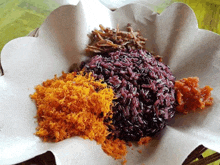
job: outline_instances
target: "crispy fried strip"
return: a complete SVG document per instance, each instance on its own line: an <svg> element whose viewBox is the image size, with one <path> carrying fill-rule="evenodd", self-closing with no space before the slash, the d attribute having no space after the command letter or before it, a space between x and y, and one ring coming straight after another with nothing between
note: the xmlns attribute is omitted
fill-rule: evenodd
<svg viewBox="0 0 220 165"><path fill-rule="evenodd" d="M139 31L135 32L134 33L133 29L130 24L128 24L127 29L127 31L120 31L119 29L119 25L117 25L116 29L112 29L106 28L102 25L99 25L100 29L101 30L96 30L92 31L92 36L93 42L92 44L87 46L86 50L87 52L100 53L109 52L113 50L116 50L120 48L125 48L142 49L144 48L146 39L141 36Z"/></svg>

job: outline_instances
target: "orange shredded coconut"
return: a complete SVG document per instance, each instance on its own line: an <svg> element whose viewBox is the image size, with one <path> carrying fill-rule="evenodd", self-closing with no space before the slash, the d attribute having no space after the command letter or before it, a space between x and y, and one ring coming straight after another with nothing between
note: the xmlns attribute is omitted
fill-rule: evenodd
<svg viewBox="0 0 220 165"><path fill-rule="evenodd" d="M131 142L127 142L127 144L130 148L132 145L132 143Z"/></svg>
<svg viewBox="0 0 220 165"><path fill-rule="evenodd" d="M127 161L125 158L121 164L122 165L126 165Z"/></svg>
<svg viewBox="0 0 220 165"><path fill-rule="evenodd" d="M143 137L138 141L138 145L145 145L145 146L153 139L151 137L147 136L148 137Z"/></svg>
<svg viewBox="0 0 220 165"><path fill-rule="evenodd" d="M78 74L74 72L69 74L63 73L59 79L56 75L53 79L45 81L42 85L35 86L36 92L30 96L36 102L37 110L36 119L37 117L38 125L36 135L40 137L45 141L52 141L56 142L75 136L79 136L85 139L96 140L98 144L101 144L104 152L116 159L121 159L127 152L126 146L124 141L117 139L113 141L106 138L109 134L106 124L104 123L104 119L111 116L112 101L114 98L114 93L112 89L107 87L107 84L102 82L102 80L95 81L95 80L91 75L91 73L86 75L82 72Z"/></svg>
<svg viewBox="0 0 220 165"><path fill-rule="evenodd" d="M211 91L214 89L209 86L205 86L204 88L199 88L199 78L197 77L190 77L188 78L184 78L175 82L176 97L178 105L177 104L176 110L179 112L186 114L191 111L196 111L198 108L203 109L206 107L204 106L208 106L213 104L213 99L211 96Z"/></svg>
<svg viewBox="0 0 220 165"><path fill-rule="evenodd" d="M117 139L113 140L109 139L111 140L106 139L106 140L102 145L102 147L103 151L109 155L110 155L116 159L122 159L127 153L127 149L125 141Z"/></svg>

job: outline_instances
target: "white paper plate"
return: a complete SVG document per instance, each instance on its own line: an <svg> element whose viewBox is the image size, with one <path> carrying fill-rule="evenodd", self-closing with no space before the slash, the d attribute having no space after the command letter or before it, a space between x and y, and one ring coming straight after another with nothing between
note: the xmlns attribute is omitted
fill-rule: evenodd
<svg viewBox="0 0 220 165"><path fill-rule="evenodd" d="M6 44L2 51L2 63L5 73L0 79L0 164L14 164L28 159L47 151L52 151L55 156L57 164L69 164L80 165L84 164L97 165L108 165L119 164L119 162L106 155L95 141L86 140L76 137L65 140L58 143L44 143L38 137L34 135L37 124L34 118L36 111L35 103L30 100L29 95L34 93L34 87L47 79L51 79L56 74L61 75L62 70L67 72L69 67L72 63L79 62L85 59L84 50L89 41L87 34L101 23L106 27L116 27L117 23L122 29L126 27L127 23L131 23L134 29L139 29L144 37L148 38L147 48L164 57L165 63L169 65L177 79L192 76L198 76L200 79L200 86L209 85L214 88L212 94L214 98L214 105L206 109L200 113L194 113L187 115L176 115L175 117L162 132L155 137L148 147L142 148L142 155L135 150L129 150L127 157L128 160L127 165L140 164L165 164L174 165L181 164L189 153L196 147L201 144L220 153L220 111L220 73L220 36L209 31L198 29L198 26L195 15L191 9L186 5L179 3L173 4L169 7L160 15L156 14L143 5L135 4L127 5L113 12L108 9L97 1L82 0L77 6L68 5L60 7L52 12L40 28L38 37L23 37L15 39Z"/></svg>

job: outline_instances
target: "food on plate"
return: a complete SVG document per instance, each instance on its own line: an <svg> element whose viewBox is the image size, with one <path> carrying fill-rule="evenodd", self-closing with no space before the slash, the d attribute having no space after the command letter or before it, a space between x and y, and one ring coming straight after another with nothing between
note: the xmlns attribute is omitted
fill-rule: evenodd
<svg viewBox="0 0 220 165"><path fill-rule="evenodd" d="M142 49L144 48L146 39L141 36L139 30L138 32L134 32L133 29L129 23L127 26L127 31L120 31L118 25L116 29L105 28L104 26L100 25L99 24L100 30L93 30L90 37L92 42L91 44L87 46L86 50L87 52L102 53L111 52L115 50L127 48L128 49Z"/></svg>
<svg viewBox="0 0 220 165"><path fill-rule="evenodd" d="M81 64L80 71L69 73L63 73L61 77L54 76L54 79L48 80L37 86L36 91L31 97L36 102L37 108L37 117L38 125L36 134L45 141L52 141L57 142L75 136L79 136L85 139L96 140L101 146L104 152L116 159L124 159L123 164L126 164L127 145L132 146L131 142L136 141L138 145L146 145L151 141L152 137L166 126L166 122L174 117L176 111L187 114L191 110L195 111L198 108L203 109L208 105L212 105L213 101L211 94L212 88L208 86L200 89L198 84L199 80L197 77L191 77L176 81L169 67L162 62L162 58L158 56L154 56L144 48L146 39L141 36L139 32L134 32L130 24L128 24L127 31L120 31L118 26L114 29L105 28L100 24L100 30L92 30L92 43L85 48L87 52L93 53L93 57Z"/></svg>
<svg viewBox="0 0 220 165"><path fill-rule="evenodd" d="M41 137L46 141L51 140L57 142L72 136L80 136L91 139L95 139L99 143L103 143L103 142L108 134L108 132L104 123L103 120L108 117L110 110L111 112L112 101L114 98L114 94L111 88L107 88L107 84L101 82L101 80L95 81L93 77L89 74L83 76L83 73L78 74L74 72L67 74L63 73L61 77L56 77L53 79L45 81L42 85L36 86L36 92L30 97L36 101L37 108L37 114L38 126L36 134Z"/></svg>
<svg viewBox="0 0 220 165"><path fill-rule="evenodd" d="M111 156L115 159L121 159L125 157L128 151L127 152L127 147L125 141L118 139L106 139L102 145L102 148L104 152L110 156Z"/></svg>
<svg viewBox="0 0 220 165"><path fill-rule="evenodd" d="M106 139L109 134L106 124L103 122L107 118L111 118L112 113L111 108L113 103L114 95L113 90L107 87L107 83L102 83L102 80L94 80L94 77L90 74L78 73L74 72L69 74L63 73L61 77L54 76L54 79L48 80L41 85L36 86L36 92L30 97L36 102L37 108L37 117L38 125L36 135L40 137L45 141L52 141L56 142L75 136L79 136L85 139L96 140L98 144L102 144L102 149L109 155L117 159L121 159L127 152L125 142L118 139L112 140Z"/></svg>
<svg viewBox="0 0 220 165"><path fill-rule="evenodd" d="M150 137L143 137L138 141L138 145L146 145L153 139Z"/></svg>
<svg viewBox="0 0 220 165"><path fill-rule="evenodd" d="M176 108L177 111L182 113L186 114L190 111L194 111L205 108L205 106L209 106L213 104L213 99L211 96L211 91L213 90L210 86L206 86L202 88L199 88L199 78L197 77L191 77L187 78L184 78L175 82L176 98L176 100L178 104Z"/></svg>
<svg viewBox="0 0 220 165"><path fill-rule="evenodd" d="M174 115L175 111L175 93L174 86L175 78L168 67L154 58L150 53L145 50L131 50L124 49L112 52L105 56L99 55L92 57L90 61L86 63L83 68L85 72L92 72L92 75L97 79L101 79L114 89L116 99L113 101L115 106L112 107L113 117L108 121L112 120L111 125L109 125L109 129L113 137L128 141L139 141L141 137L152 136L164 128L167 120L171 119Z"/></svg>
<svg viewBox="0 0 220 165"><path fill-rule="evenodd" d="M127 161L125 158L121 164L122 165L126 165Z"/></svg>

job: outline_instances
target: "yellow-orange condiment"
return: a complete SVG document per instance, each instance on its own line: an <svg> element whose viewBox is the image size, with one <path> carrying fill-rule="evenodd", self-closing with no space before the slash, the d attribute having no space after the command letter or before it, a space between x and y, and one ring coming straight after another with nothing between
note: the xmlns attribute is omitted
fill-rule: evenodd
<svg viewBox="0 0 220 165"><path fill-rule="evenodd" d="M178 105L177 104L176 110L179 112L186 114L190 111L196 111L198 108L203 109L206 107L204 106L208 106L213 104L213 99L211 96L211 91L214 89L210 88L212 87L206 86L203 88L199 88L199 78L197 77L191 77L187 78L184 78L175 82L176 97Z"/></svg>
<svg viewBox="0 0 220 165"><path fill-rule="evenodd" d="M143 145L147 146L147 144L153 139L151 137L147 136L148 137L143 137L138 141L138 145Z"/></svg>
<svg viewBox="0 0 220 165"><path fill-rule="evenodd" d="M56 75L53 79L45 81L42 85L36 86L36 92L30 97L35 100L37 107L37 117L38 125L36 135L40 137L45 141L52 141L56 142L75 136L79 136L85 139L96 140L98 144L101 144L104 151L109 155L116 159L120 159L127 154L126 143L118 139L113 141L106 138L109 134L106 124L104 124L104 119L111 116L112 112L111 109L112 105L112 101L114 98L114 93L112 89L107 87L107 84L103 83L102 80L95 81L91 74L85 76L82 71L78 74L73 72L68 74L64 73L58 78Z"/></svg>

